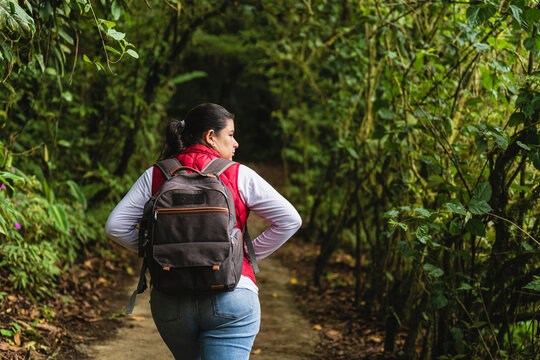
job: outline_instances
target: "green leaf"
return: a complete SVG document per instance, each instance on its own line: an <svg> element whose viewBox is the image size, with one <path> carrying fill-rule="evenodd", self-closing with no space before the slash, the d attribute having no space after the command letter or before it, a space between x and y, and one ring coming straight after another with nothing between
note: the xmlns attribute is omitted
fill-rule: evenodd
<svg viewBox="0 0 540 360"><path fill-rule="evenodd" d="M506 63L497 61L498 60L493 60L492 63L495 69L504 73L506 73L510 71L511 69Z"/></svg>
<svg viewBox="0 0 540 360"><path fill-rule="evenodd" d="M398 226L405 231L409 230L408 229L408 225L407 225L404 223L398 222L392 219L390 219L389 222L392 226Z"/></svg>
<svg viewBox="0 0 540 360"><path fill-rule="evenodd" d="M506 135L505 134L501 134L493 133L492 134L494 140L499 146L505 150L507 149L508 145L508 139Z"/></svg>
<svg viewBox="0 0 540 360"><path fill-rule="evenodd" d="M393 219L397 217L399 215L399 211L395 209L393 209L386 212L385 212L383 216L387 218L391 218Z"/></svg>
<svg viewBox="0 0 540 360"><path fill-rule="evenodd" d="M115 27L116 25L116 23L105 19L100 19L100 23L105 25L108 29L111 29Z"/></svg>
<svg viewBox="0 0 540 360"><path fill-rule="evenodd" d="M517 145L526 150L529 151L531 150L531 148L525 144L520 141L515 142L517 143Z"/></svg>
<svg viewBox="0 0 540 360"><path fill-rule="evenodd" d="M352 147L350 146L348 146L345 148L351 157L355 159L359 159L360 158L356 150Z"/></svg>
<svg viewBox="0 0 540 360"><path fill-rule="evenodd" d="M423 269L428 272L428 276L433 277L439 277L443 275L444 275L444 271L440 268L434 265L430 264L424 264Z"/></svg>
<svg viewBox="0 0 540 360"><path fill-rule="evenodd" d="M4 1L0 2L0 28L5 29L9 32L17 33L23 35L31 35L36 31L35 26L34 19L26 13L24 9L18 5L17 1L12 0L8 1Z"/></svg>
<svg viewBox="0 0 540 360"><path fill-rule="evenodd" d="M10 179L14 181L20 181L24 183L24 178L20 176L10 172L0 172L0 179Z"/></svg>
<svg viewBox="0 0 540 360"><path fill-rule="evenodd" d="M49 204L49 212L55 221L55 223L58 229L66 233L68 232L68 226L69 228L68 222L67 215L63 207L58 204Z"/></svg>
<svg viewBox="0 0 540 360"><path fill-rule="evenodd" d="M472 196L473 194L473 198L475 198L479 200L489 201L491 198L492 194L492 190L491 186L489 182L485 182L480 184L473 190Z"/></svg>
<svg viewBox="0 0 540 360"><path fill-rule="evenodd" d="M465 229L473 235L480 236L482 237L485 236L485 228L484 224L478 219L476 218L472 218L465 224Z"/></svg>
<svg viewBox="0 0 540 360"><path fill-rule="evenodd" d="M85 196L78 185L78 184L71 180L69 180L65 183L67 183L73 196L75 197L82 206L84 208L88 207L87 206L87 201Z"/></svg>
<svg viewBox="0 0 540 360"><path fill-rule="evenodd" d="M538 170L540 170L540 151L536 151L535 153L531 155L531 157L534 167Z"/></svg>
<svg viewBox="0 0 540 360"><path fill-rule="evenodd" d="M71 45L74 45L74 39L62 29L59 29L58 32L59 35Z"/></svg>
<svg viewBox="0 0 540 360"><path fill-rule="evenodd" d="M455 289L459 291L465 291L474 289L470 285L466 283L462 283L459 288Z"/></svg>
<svg viewBox="0 0 540 360"><path fill-rule="evenodd" d="M468 21L470 25L474 28L478 26L483 22L483 18L481 14L481 10L479 7L475 6L470 6L466 11L466 16Z"/></svg>
<svg viewBox="0 0 540 360"><path fill-rule="evenodd" d="M523 44L525 48L526 49L530 51L534 49L536 45L536 41L535 39L531 37L524 40Z"/></svg>
<svg viewBox="0 0 540 360"><path fill-rule="evenodd" d="M536 292L540 292L540 278L537 278L523 287L523 289L526 289L531 290Z"/></svg>
<svg viewBox="0 0 540 360"><path fill-rule="evenodd" d="M431 214L428 210L421 208L416 208L412 211L414 211L414 213L419 214L419 215L427 218L431 216Z"/></svg>
<svg viewBox="0 0 540 360"><path fill-rule="evenodd" d="M525 115L521 112L516 112L510 116L509 126L516 126L524 122L525 120Z"/></svg>
<svg viewBox="0 0 540 360"><path fill-rule="evenodd" d="M441 294L431 298L430 303L430 307L435 311L439 310L447 306L448 304L448 299L443 295Z"/></svg>
<svg viewBox="0 0 540 360"><path fill-rule="evenodd" d="M539 22L540 18L540 10L535 8L526 8L524 17L525 19L530 25L532 28L532 24L536 22Z"/></svg>
<svg viewBox="0 0 540 360"><path fill-rule="evenodd" d="M193 79L206 77L207 73L203 71L193 71L191 72L182 74L177 76L170 81L174 84L179 84L187 82Z"/></svg>
<svg viewBox="0 0 540 360"><path fill-rule="evenodd" d="M522 14L523 10L515 5L510 5L509 7L515 20L521 25L522 23Z"/></svg>
<svg viewBox="0 0 540 360"><path fill-rule="evenodd" d="M138 53L134 50L133 49L129 49L125 52L129 55L136 59L140 58L139 57Z"/></svg>
<svg viewBox="0 0 540 360"><path fill-rule="evenodd" d="M484 200L479 199L474 197L470 200L469 205L469 210L472 214L481 215L486 213L492 210L492 209L488 203Z"/></svg>
<svg viewBox="0 0 540 360"><path fill-rule="evenodd" d="M122 14L122 8L118 0L114 0L112 3L111 8L111 13L114 19L114 20L118 20Z"/></svg>
<svg viewBox="0 0 540 360"><path fill-rule="evenodd" d="M486 51L490 49L491 48L490 45L483 43L474 43L473 46L479 51Z"/></svg>
<svg viewBox="0 0 540 360"><path fill-rule="evenodd" d="M121 55L122 55L118 50L110 46L106 45L105 48L110 51L116 54Z"/></svg>
<svg viewBox="0 0 540 360"><path fill-rule="evenodd" d="M461 203L456 200L452 200L451 202L446 203L446 206L451 212L462 215L467 215L466 209L464 207Z"/></svg>
<svg viewBox="0 0 540 360"><path fill-rule="evenodd" d="M486 90L489 90L493 88L493 79L491 75L488 70L486 70L481 72L482 74L481 80L482 84Z"/></svg>
<svg viewBox="0 0 540 360"><path fill-rule="evenodd" d="M390 110L386 108L382 108L380 109L379 109L377 113L378 113L379 117L386 120L390 120L394 119L396 115Z"/></svg>
<svg viewBox="0 0 540 360"><path fill-rule="evenodd" d="M112 28L109 28L107 32L109 36L110 36L114 39L118 41L123 40L125 37L125 33L119 32Z"/></svg>
<svg viewBox="0 0 540 360"><path fill-rule="evenodd" d="M419 227L418 227L416 231L416 236L419 241L423 244L425 244L430 241L432 237L428 234L429 230L428 226L427 225L423 225Z"/></svg>
<svg viewBox="0 0 540 360"><path fill-rule="evenodd" d="M86 54L83 55L83 60L88 63L92 63L92 62Z"/></svg>

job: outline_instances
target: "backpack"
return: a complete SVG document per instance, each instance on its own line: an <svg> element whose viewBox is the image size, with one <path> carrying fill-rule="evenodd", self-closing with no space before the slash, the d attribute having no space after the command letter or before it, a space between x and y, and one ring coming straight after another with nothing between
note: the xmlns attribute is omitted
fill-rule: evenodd
<svg viewBox="0 0 540 360"><path fill-rule="evenodd" d="M230 190L218 177L235 162L221 158L215 158L200 171L190 167L182 166L176 157L159 161L155 165L164 175L165 181L157 193L144 206L143 217L139 226L139 257L143 258L138 287L133 293L125 313L130 314L134 307L136 295L145 291L147 287L145 274L148 267L151 277L152 285L158 290L170 295L186 293L209 293L233 290L240 279L243 265L244 251L243 238L248 248L250 262L256 274L258 270L252 244L246 227L242 238L242 231L236 227L236 218L234 202Z"/></svg>

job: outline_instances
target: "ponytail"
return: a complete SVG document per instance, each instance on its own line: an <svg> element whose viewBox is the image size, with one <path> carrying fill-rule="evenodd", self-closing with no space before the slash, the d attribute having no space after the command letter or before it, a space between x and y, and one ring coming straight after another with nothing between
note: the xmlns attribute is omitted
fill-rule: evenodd
<svg viewBox="0 0 540 360"><path fill-rule="evenodd" d="M177 155L184 149L183 143L181 137L184 126L184 121L176 120L169 122L166 128L166 141L163 149L161 158L164 159L175 157Z"/></svg>

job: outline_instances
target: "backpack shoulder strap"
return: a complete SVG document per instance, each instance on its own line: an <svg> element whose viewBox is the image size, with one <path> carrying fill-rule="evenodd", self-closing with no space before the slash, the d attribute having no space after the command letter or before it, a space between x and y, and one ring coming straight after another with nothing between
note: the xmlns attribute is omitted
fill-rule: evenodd
<svg viewBox="0 0 540 360"><path fill-rule="evenodd" d="M182 166L178 159L175 156L174 158L170 158L161 160L154 164L162 173L166 180L168 180L172 177L171 173L176 169Z"/></svg>
<svg viewBox="0 0 540 360"><path fill-rule="evenodd" d="M213 158L201 171L202 173L207 174L215 174L218 176L222 174L225 171L231 166L235 164L236 164L236 162L222 158Z"/></svg>

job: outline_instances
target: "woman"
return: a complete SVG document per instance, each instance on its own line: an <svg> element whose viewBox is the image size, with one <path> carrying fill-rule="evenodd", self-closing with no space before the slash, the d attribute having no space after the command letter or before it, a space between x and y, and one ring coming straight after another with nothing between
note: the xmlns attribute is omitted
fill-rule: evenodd
<svg viewBox="0 0 540 360"><path fill-rule="evenodd" d="M252 269L245 255L240 281L233 291L207 295L184 294L179 296L171 296L152 289L150 302L153 319L161 336L176 359L235 360L248 359L256 335L260 325L260 308L257 283ZM268 221L271 225L252 242L257 260L268 257L301 227L301 218L292 205L255 172L244 165L234 164L219 177L231 191L235 204L237 227L242 230L251 210ZM232 160L238 145L234 137L234 116L221 106L207 103L196 106L187 113L184 122L173 121L168 126L163 158L177 157L181 164L200 170L216 156ZM136 227L142 217L144 205L152 195L157 193L164 180L159 168L151 167L145 171L109 216L106 226L107 237L136 252L138 233Z"/></svg>

